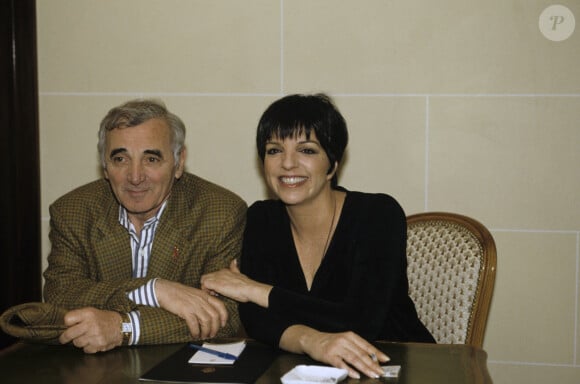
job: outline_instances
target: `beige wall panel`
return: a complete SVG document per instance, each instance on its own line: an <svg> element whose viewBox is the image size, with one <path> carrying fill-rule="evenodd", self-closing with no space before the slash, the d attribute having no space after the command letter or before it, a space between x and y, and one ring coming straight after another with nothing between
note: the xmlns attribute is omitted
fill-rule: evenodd
<svg viewBox="0 0 580 384"><path fill-rule="evenodd" d="M498 253L497 275L494 294L486 334L484 347L488 354L490 360L550 364L566 364L570 365L574 363L575 332L577 249L577 235L572 233L502 232L494 232Z"/></svg>
<svg viewBox="0 0 580 384"><path fill-rule="evenodd" d="M48 216L48 207L56 199L65 193L81 185L101 177L101 168L97 150L98 132L100 122L110 108L121 103L131 97L110 97L88 96L81 97L69 96L41 96L39 100L40 122L41 187L42 217Z"/></svg>
<svg viewBox="0 0 580 384"><path fill-rule="evenodd" d="M548 40L539 32L538 21L542 10L550 4L542 0L511 1L499 0L481 1L447 0L442 3L417 0L401 1L367 0L363 1L307 0L284 1L284 49L285 89L298 90L311 87L337 93L513 93L578 92L580 88L580 34L576 33L566 41L554 42ZM580 2L564 1L576 14L580 15Z"/></svg>
<svg viewBox="0 0 580 384"><path fill-rule="evenodd" d="M280 2L265 0L162 0L95 1L91 0L38 0L38 41L39 83L41 92L266 92L279 91L280 31Z"/></svg>
<svg viewBox="0 0 580 384"><path fill-rule="evenodd" d="M425 152L425 98L420 97L404 98L380 97L363 97L357 98L337 97L336 102L347 122L349 130L349 141L346 157L343 163L339 183L348 189L369 192L380 192L389 194L396 198L408 214L424 210Z"/></svg>
<svg viewBox="0 0 580 384"><path fill-rule="evenodd" d="M570 384L578 384L580 376L580 367L562 366L551 366L549 365L543 366L504 364L497 364L492 362L488 364L489 371L494 384L524 384L537 383Z"/></svg>
<svg viewBox="0 0 580 384"><path fill-rule="evenodd" d="M452 210L473 215L489 226L497 228L544 229L560 230L580 228L580 179L579 175L580 153L578 146L580 142L580 97L549 97L505 98L501 97L449 98L432 98L430 103L429 192L429 206L433 209Z"/></svg>
<svg viewBox="0 0 580 384"><path fill-rule="evenodd" d="M204 97L200 98L178 97L164 97L168 107L185 121L187 126L186 144L188 149L187 170L191 172L223 186L237 193L250 204L255 200L267 198L266 188L262 181L262 175L255 144L256 127L260 116L274 98L256 97Z"/></svg>

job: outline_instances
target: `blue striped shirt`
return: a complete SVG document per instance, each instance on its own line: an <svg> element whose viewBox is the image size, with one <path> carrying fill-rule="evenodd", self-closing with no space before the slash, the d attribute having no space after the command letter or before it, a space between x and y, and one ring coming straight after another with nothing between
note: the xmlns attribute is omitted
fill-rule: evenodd
<svg viewBox="0 0 580 384"><path fill-rule="evenodd" d="M128 230L130 237L132 256L132 278L141 278L146 277L155 234L159 220L166 206L167 202L166 200L160 208L156 215L146 221L138 237L134 226L129 219L127 210L123 206L119 205L119 221L122 226ZM160 307L155 292L155 283L156 279L151 279L142 286L132 291L127 293L128 298L136 304L154 307ZM133 326L133 330L129 345L133 345L138 344L140 337L140 315L139 311L131 311L128 314Z"/></svg>

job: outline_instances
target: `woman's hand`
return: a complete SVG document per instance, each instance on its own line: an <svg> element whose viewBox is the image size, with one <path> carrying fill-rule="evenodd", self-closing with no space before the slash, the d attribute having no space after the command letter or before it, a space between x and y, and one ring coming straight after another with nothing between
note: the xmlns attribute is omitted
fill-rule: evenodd
<svg viewBox="0 0 580 384"><path fill-rule="evenodd" d="M380 364L389 361L389 357L354 332L330 333L320 332L309 327L299 325L295 325L288 328L284 333L281 340L281 347L296 352L302 352L307 354L315 360L329 364L335 367L347 370L350 378L360 379L360 372L371 378L377 378L384 374ZM282 345L287 341L292 339L299 340L299 346Z"/></svg>
<svg viewBox="0 0 580 384"><path fill-rule="evenodd" d="M268 296L272 286L260 283L249 278L240 272L236 260L233 260L228 268L201 276L201 285L202 289L209 292L214 295L223 295L239 302L253 302L263 307L267 308L268 304Z"/></svg>

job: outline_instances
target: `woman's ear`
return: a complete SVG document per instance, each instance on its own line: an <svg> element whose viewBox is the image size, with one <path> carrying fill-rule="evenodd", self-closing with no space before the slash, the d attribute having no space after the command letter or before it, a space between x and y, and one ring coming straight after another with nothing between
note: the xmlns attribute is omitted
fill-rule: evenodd
<svg viewBox="0 0 580 384"><path fill-rule="evenodd" d="M338 161L335 161L334 166L330 169L329 170L327 175L327 179L330 180L332 179L337 171L338 167Z"/></svg>

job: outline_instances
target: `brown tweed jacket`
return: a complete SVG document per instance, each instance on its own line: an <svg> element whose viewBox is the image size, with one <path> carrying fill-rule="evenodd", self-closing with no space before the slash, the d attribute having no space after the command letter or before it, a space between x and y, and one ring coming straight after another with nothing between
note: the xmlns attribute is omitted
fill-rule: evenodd
<svg viewBox="0 0 580 384"><path fill-rule="evenodd" d="M47 302L69 309L91 306L98 308L123 312L139 309L141 316L141 333L140 344L153 344L183 342L193 339L185 322L177 316L163 309L136 305L126 297L126 293L142 285L151 278L158 277L199 288L202 275L228 266L232 259L239 257L245 221L246 203L230 191L186 172L174 185L166 208L161 217L156 233L146 278L132 278L131 248L128 231L118 222L118 204L107 180L103 179L87 184L59 198L50 208L51 221L50 238L52 246L48 261L49 265L44 274L45 280L44 297ZM225 300L229 313L228 325L217 335L222 337L235 335L240 325L236 302Z"/></svg>

